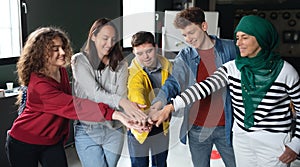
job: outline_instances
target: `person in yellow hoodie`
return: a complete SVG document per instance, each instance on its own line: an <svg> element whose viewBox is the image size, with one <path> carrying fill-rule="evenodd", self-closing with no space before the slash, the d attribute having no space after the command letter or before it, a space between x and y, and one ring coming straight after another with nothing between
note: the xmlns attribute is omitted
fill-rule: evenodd
<svg viewBox="0 0 300 167"><path fill-rule="evenodd" d="M132 61L129 67L128 90L128 99L133 102L147 106L143 111L150 116L149 109L151 102L160 88L171 73L172 65L170 61L164 57L158 54L153 34L151 32L141 31L132 36L131 44L135 57ZM167 120L158 127L153 126L150 132L139 132L133 129L128 130L128 145L131 162L131 167L149 167L149 153L151 156L152 167L167 167L167 160L169 140L168 128L169 126L169 121Z"/></svg>

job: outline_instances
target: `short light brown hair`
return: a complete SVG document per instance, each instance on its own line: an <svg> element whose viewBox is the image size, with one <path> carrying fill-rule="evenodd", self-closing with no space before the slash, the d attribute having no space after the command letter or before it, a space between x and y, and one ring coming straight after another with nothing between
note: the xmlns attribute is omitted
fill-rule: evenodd
<svg viewBox="0 0 300 167"><path fill-rule="evenodd" d="M183 29L187 26L193 23L197 25L201 26L202 23L205 22L205 16L204 12L201 8L195 7L192 7L185 9L179 12L176 16L173 23L176 28L179 29Z"/></svg>

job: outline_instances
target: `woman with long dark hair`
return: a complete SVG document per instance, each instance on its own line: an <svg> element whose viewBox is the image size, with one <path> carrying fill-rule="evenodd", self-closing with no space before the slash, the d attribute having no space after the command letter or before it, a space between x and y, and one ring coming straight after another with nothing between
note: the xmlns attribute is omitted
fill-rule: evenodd
<svg viewBox="0 0 300 167"><path fill-rule="evenodd" d="M87 40L81 51L72 57L72 68L74 80L73 83L73 87L75 95L82 98L86 98L98 102L102 102L117 110L122 110L138 122L147 117L143 112L136 112L139 110L138 105L129 101L127 98L127 89L128 65L125 59L124 59L118 42L119 38L118 30L114 23L110 19L104 18L96 20L90 28ZM106 166L111 167L115 167L120 157L124 140L124 129L122 125L119 121L107 121L103 122L83 121L76 121L74 126L75 128L75 141L76 149L82 164L86 167L102 167Z"/></svg>

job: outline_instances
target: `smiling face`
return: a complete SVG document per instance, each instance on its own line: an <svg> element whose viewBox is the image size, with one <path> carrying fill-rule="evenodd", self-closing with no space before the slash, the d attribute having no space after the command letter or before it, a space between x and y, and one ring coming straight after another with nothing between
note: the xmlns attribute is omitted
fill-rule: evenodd
<svg viewBox="0 0 300 167"><path fill-rule="evenodd" d="M246 57L251 58L256 56L261 49L261 48L258 43L255 37L251 35L249 35L243 32L239 31L236 34L236 44L239 48L241 57Z"/></svg>
<svg viewBox="0 0 300 167"><path fill-rule="evenodd" d="M138 46L133 47L133 52L136 56L137 60L138 58L139 63L145 67L150 68L155 68L157 64L156 49L151 43L145 43Z"/></svg>
<svg viewBox="0 0 300 167"><path fill-rule="evenodd" d="M65 52L63 47L63 43L60 37L56 37L52 40L53 44L52 49L52 54L48 59L48 63L51 68L51 66L54 67L60 67L65 65L66 63L65 56Z"/></svg>
<svg viewBox="0 0 300 167"><path fill-rule="evenodd" d="M199 49L202 48L203 42L204 44L204 39L206 39L207 33L206 34L207 28L207 24L208 23L204 22L200 26L196 24L192 23L189 25L188 25L182 29L180 29L181 33L183 36L186 42L195 48Z"/></svg>
<svg viewBox="0 0 300 167"><path fill-rule="evenodd" d="M92 36L92 41L94 41L98 54L99 57L102 61L102 58L106 55L108 55L114 45L116 41L116 32L114 28L110 25L106 25L101 28L101 29L97 34Z"/></svg>

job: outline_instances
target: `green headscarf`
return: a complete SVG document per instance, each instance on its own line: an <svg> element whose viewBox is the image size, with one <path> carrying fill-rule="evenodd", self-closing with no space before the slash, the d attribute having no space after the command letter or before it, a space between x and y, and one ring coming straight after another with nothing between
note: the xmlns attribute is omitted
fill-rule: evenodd
<svg viewBox="0 0 300 167"><path fill-rule="evenodd" d="M235 39L236 41L236 33L240 31L255 37L258 43L261 48L261 50L255 57L251 58L245 57L241 57L240 54L237 57L235 63L237 67L241 73L241 83L243 102L245 109L245 113L244 124L245 128L251 128L254 124L254 118L253 114L271 86L279 74L283 66L283 61L278 53L277 55L274 50L277 48L279 41L278 33L273 25L268 21L258 16L251 15L245 16L241 19L234 32Z"/></svg>

